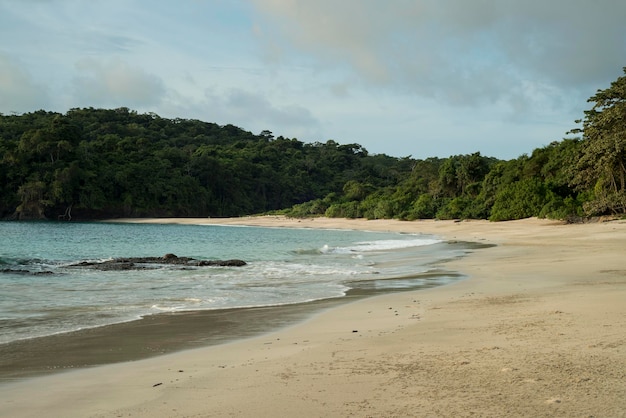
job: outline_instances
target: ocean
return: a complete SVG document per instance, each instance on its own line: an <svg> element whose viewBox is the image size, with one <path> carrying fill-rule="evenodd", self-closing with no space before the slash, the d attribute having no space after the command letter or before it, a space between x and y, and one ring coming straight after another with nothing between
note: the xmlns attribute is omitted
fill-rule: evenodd
<svg viewBox="0 0 626 418"><path fill-rule="evenodd" d="M430 235L341 230L245 227L209 225L175 225L84 222L0 222L0 344L132 321L160 313L287 305L340 297L355 291L398 291L448 283L459 279L460 275L440 273L434 265L441 260L461 256L466 249ZM122 257L160 257L166 254L203 260L243 259L247 265L234 267L169 265L153 263L138 269L106 270L76 264L84 262L100 262Z"/></svg>

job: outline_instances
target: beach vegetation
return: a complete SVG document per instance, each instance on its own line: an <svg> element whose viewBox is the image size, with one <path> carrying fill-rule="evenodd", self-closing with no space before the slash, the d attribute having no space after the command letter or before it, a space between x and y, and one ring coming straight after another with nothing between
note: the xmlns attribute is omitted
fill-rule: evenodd
<svg viewBox="0 0 626 418"><path fill-rule="evenodd" d="M583 125L571 132L582 135L580 155L576 162L572 183L579 190L592 190L591 199L584 203L584 208L587 214L622 214L626 212L626 66L623 70L625 75L612 82L609 88L599 91L587 101L593 104L592 108L586 112L583 120L577 121Z"/></svg>
<svg viewBox="0 0 626 418"><path fill-rule="evenodd" d="M72 109L64 114L41 110L20 115L0 115L0 217L4 219L93 219L123 217L224 217L266 213L278 213L294 217L320 216L377 219L460 219L475 218L499 221L536 216L563 219L626 213L626 75L588 99L593 105L571 136L510 160L501 160L476 153L419 159L370 153L358 143L342 144L334 140L310 143L275 135L266 129L257 135L235 126L183 119L166 119L152 113L142 114L124 107L116 109Z"/></svg>

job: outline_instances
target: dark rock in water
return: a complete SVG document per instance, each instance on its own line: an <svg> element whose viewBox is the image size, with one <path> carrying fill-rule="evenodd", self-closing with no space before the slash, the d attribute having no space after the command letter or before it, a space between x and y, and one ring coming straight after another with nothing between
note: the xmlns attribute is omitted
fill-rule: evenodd
<svg viewBox="0 0 626 418"><path fill-rule="evenodd" d="M89 262L85 261L70 265L69 267L85 267L103 270L130 270L156 268L163 265L199 266L197 267L208 266L214 266L237 267L247 265L245 261L237 259L225 260L199 260L188 257L179 257L173 254L167 254L162 257L144 257L116 258L112 260Z"/></svg>
<svg viewBox="0 0 626 418"><path fill-rule="evenodd" d="M198 264L192 264L199 266L219 266L234 267L238 267L243 266L247 264L245 261L237 259L232 259L230 260L201 260L196 263Z"/></svg>
<svg viewBox="0 0 626 418"><path fill-rule="evenodd" d="M55 273L47 270L43 271L36 271L17 269L12 269L8 268L6 269L2 269L1 268L0 273L17 274L30 275L51 275Z"/></svg>

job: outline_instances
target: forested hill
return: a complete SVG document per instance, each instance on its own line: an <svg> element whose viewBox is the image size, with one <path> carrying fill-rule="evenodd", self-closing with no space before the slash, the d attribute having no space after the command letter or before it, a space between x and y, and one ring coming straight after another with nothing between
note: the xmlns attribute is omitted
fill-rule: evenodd
<svg viewBox="0 0 626 418"><path fill-rule="evenodd" d="M126 108L112 109L74 109L64 114L41 111L20 115L0 117L0 209L2 217L59 219L65 215L83 219L125 216L235 216L276 210L342 191L345 182L356 179L377 188L392 187L410 170L409 162L385 156L368 156L366 151L356 144L342 145L333 142L306 144L295 139L275 138L268 131L256 135L231 125L221 126L196 120L166 119L153 114L139 114Z"/></svg>
<svg viewBox="0 0 626 418"><path fill-rule="evenodd" d="M624 213L626 208L626 77L620 77L608 89L599 91L589 100L593 105L576 131L582 137L561 140L513 160L502 161L475 153L444 158L413 159L370 154L358 144L340 144L334 141L306 143L265 132L254 134L232 125L221 126L196 120L166 119L153 114L139 114L126 108L112 109L73 109L64 114L42 111L18 115L0 115L0 219L93 219L118 217L165 216L223 217L279 211L292 216L327 216L412 219L423 218L482 218L502 220L536 216L560 218L594 215Z"/></svg>

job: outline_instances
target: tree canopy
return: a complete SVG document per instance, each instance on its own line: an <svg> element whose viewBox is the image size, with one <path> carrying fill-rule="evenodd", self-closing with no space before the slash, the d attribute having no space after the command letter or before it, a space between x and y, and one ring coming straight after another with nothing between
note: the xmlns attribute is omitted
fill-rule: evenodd
<svg viewBox="0 0 626 418"><path fill-rule="evenodd" d="M42 111L20 115L0 116L0 212L3 218L14 217L19 219L72 217L85 219L125 216L233 216L283 209L331 193L341 193L345 183L354 178L369 180L378 186L391 184L385 169L401 165L392 157L378 156L365 163L369 153L358 144L342 145L333 141L309 144L280 136L276 138L267 130L256 135L232 125L221 126L196 120L165 119L153 114L139 114L126 108L114 109L89 109L71 109L66 115Z"/></svg>
<svg viewBox="0 0 626 418"><path fill-rule="evenodd" d="M585 114L583 128L573 131L583 134L583 139L580 157L576 165L576 170L573 177L573 183L581 190L589 190L593 191L593 197L584 205L587 211L593 213L624 213L626 209L626 76L621 76L606 89L599 91L587 101L595 104ZM626 75L626 66L623 71Z"/></svg>

